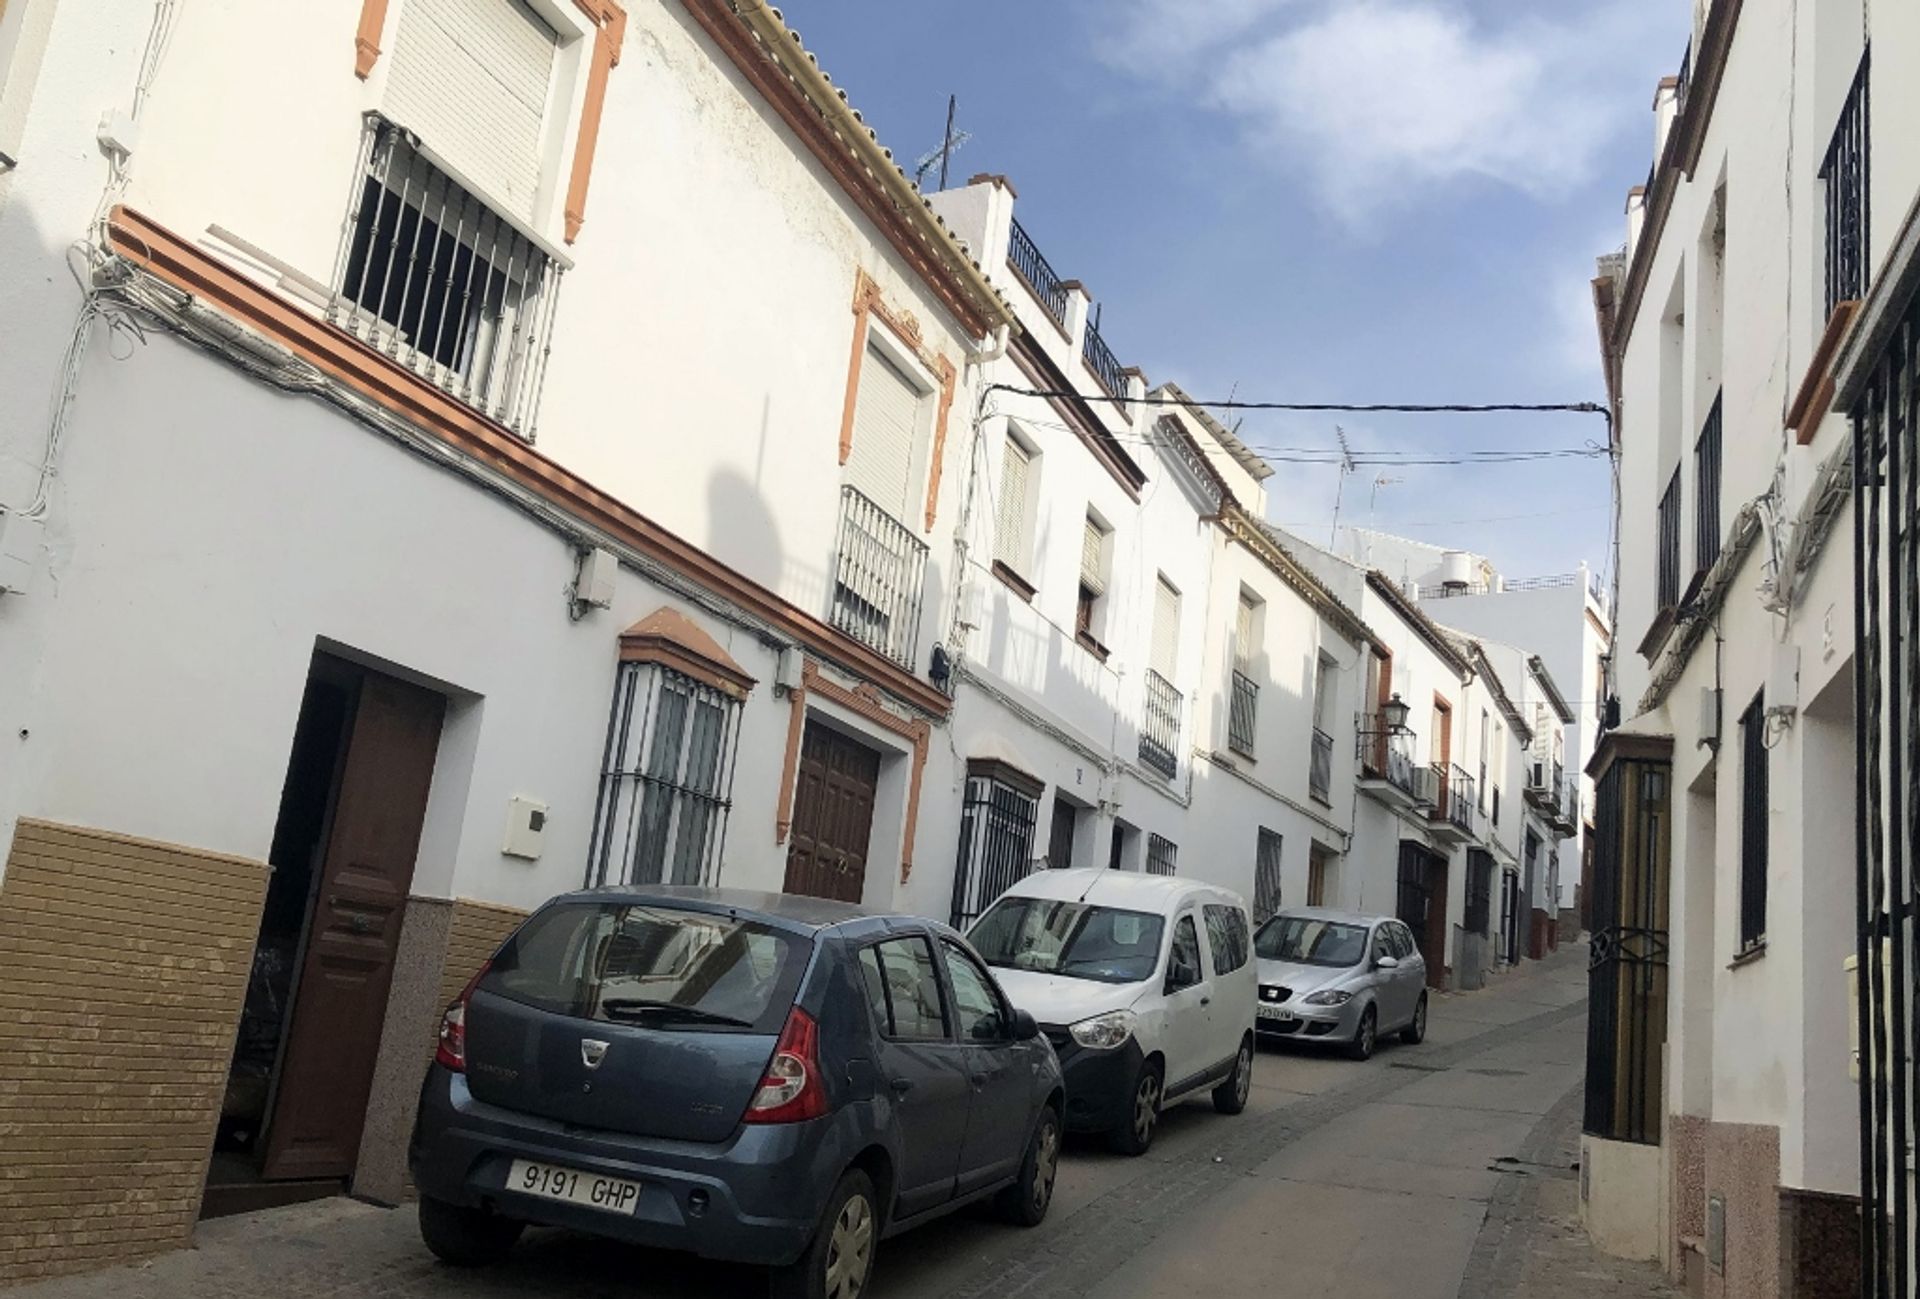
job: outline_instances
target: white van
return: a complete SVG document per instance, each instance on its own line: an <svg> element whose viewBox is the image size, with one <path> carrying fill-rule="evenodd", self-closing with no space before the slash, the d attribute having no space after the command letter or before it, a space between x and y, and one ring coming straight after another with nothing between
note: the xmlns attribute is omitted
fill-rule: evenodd
<svg viewBox="0 0 1920 1299"><path fill-rule="evenodd" d="M1210 1088L1216 1110L1235 1115L1246 1107L1252 1075L1258 985L1246 904L1230 891L1169 877L1093 868L1040 871L1013 885L973 926L968 936L1016 1007L1032 1014L1056 1049L1066 1079L1068 1127L1106 1133L1117 1150L1135 1156L1149 1149L1163 1105Z"/></svg>

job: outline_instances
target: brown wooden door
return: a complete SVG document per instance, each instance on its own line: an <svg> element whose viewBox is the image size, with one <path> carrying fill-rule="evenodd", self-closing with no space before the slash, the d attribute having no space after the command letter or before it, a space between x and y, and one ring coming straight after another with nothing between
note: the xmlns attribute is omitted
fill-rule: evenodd
<svg viewBox="0 0 1920 1299"><path fill-rule="evenodd" d="M443 716L444 699L429 691L369 673L361 686L311 917L266 1146L262 1175L268 1178L331 1178L351 1175L360 1141L404 910L415 865Z"/></svg>
<svg viewBox="0 0 1920 1299"><path fill-rule="evenodd" d="M786 892L856 903L861 902L879 766L879 753L824 727L809 722L805 730L797 783L793 824L784 888Z"/></svg>

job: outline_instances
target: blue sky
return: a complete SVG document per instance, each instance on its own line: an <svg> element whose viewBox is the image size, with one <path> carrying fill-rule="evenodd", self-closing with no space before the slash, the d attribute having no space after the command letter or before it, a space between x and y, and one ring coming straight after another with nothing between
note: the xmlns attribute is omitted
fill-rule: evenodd
<svg viewBox="0 0 1920 1299"><path fill-rule="evenodd" d="M1082 280L1104 307L1103 332L1122 360L1201 397L1340 402L1554 402L1602 399L1588 286L1595 256L1622 243L1624 194L1650 163L1653 86L1681 60L1692 8L1681 0L977 0L963 6L914 0L788 0L783 12L897 156L909 161L938 144L949 92L960 97L959 125L973 135L954 160L955 181L984 170L1009 175L1019 191L1018 216L1060 274ZM1374 526L1489 554L1510 577L1546 574L1604 560L1609 489L1604 459L1479 467L1362 468L1348 479L1341 521ZM1568 415L1403 416L1248 414L1241 434L1256 447L1331 447L1337 420L1357 448L1440 455L1466 450L1578 446L1603 436L1598 418ZM1332 519L1336 471L1275 460L1269 517L1319 539Z"/></svg>

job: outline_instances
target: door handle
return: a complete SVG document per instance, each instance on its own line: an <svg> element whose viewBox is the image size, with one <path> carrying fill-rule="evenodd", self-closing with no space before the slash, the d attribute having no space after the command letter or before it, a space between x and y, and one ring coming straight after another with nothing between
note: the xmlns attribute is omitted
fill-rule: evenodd
<svg viewBox="0 0 1920 1299"><path fill-rule="evenodd" d="M890 1080L890 1086L896 1095L904 1096L912 1090L913 1084L910 1079L902 1078L895 1078Z"/></svg>
<svg viewBox="0 0 1920 1299"><path fill-rule="evenodd" d="M1211 997L1203 995L1200 999L1200 1004L1203 1008L1211 1005Z"/></svg>
<svg viewBox="0 0 1920 1299"><path fill-rule="evenodd" d="M971 1074L971 1080L973 1085L977 1088L984 1087L989 1079L989 1075L983 1072L976 1072Z"/></svg>

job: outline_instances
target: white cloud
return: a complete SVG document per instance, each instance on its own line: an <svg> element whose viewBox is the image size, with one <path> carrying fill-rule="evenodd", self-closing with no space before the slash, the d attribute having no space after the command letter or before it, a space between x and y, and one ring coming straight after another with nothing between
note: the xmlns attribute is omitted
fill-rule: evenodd
<svg viewBox="0 0 1920 1299"><path fill-rule="evenodd" d="M1128 0L1104 47L1111 64L1175 90L1191 90L1201 105L1236 120L1265 161L1309 176L1321 204L1350 225L1365 226L1381 213L1414 205L1434 186L1480 176L1541 198L1555 198L1590 178L1599 149L1624 125L1618 95L1621 79L1644 76L1643 59L1615 56L1645 46L1650 27L1645 0L1598 0L1556 8L1557 20L1526 16L1497 27L1479 20L1457 0L1326 0L1310 6L1274 0Z"/></svg>

